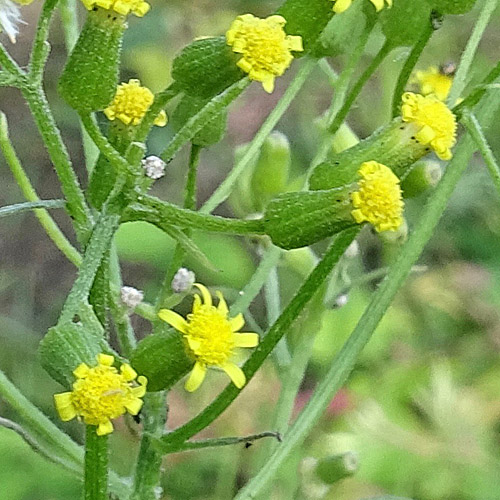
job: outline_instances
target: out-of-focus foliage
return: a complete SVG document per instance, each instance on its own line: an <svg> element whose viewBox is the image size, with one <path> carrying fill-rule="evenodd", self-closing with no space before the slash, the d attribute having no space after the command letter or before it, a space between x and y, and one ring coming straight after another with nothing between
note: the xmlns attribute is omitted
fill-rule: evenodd
<svg viewBox="0 0 500 500"><path fill-rule="evenodd" d="M421 262L430 269L416 272L402 291L359 361L347 386L337 396L312 435L281 472L267 498L285 500L295 498L356 500L390 494L422 500L497 500L500 491L498 433L500 422L500 251L500 205L483 165L477 157L460 185ZM0 276L0 360L2 368L28 396L55 418L51 396L59 390L33 359L38 335L55 322L56 315L74 277L74 271L52 247L30 214L14 220L3 219L0 243L3 267ZM236 14L247 12L266 17L280 2L260 0L207 0L196 2L153 0L154 12L125 33L123 81L136 76L155 91L170 83L170 68L174 55L195 36L222 35ZM164 500L228 500L259 464L260 442L247 449L243 446L171 456L165 461ZM376 281L355 285L366 272L389 264L396 250L365 232L360 240L361 255L344 262L345 287L354 286L344 307L327 310L315 344L313 359L296 404L300 408L363 312ZM0 499L5 500L44 500L77 498L80 490L79 482L37 456L12 432L0 428ZM232 166L234 147L249 141L275 103L286 83L278 81L276 95L268 96L256 85L231 109L228 134L223 142L203 153L198 187L201 202L205 200ZM172 255L174 242L158 230L141 222L122 226L115 241L125 265L124 280L152 296ZM319 132L312 122L329 104L331 89L325 75L319 69L278 127L290 140L292 155L290 180L301 179L318 146ZM268 417L279 388L279 375L269 362L232 406L205 435L239 435L269 429ZM240 241L224 236L197 234L193 238L220 272L210 273L191 264L202 282L227 286L227 297L235 299L254 269L250 249ZM370 82L348 121L362 138L389 120L392 83L408 49L400 48L383 64L376 78ZM57 197L55 177L35 131L14 91L1 89L3 111L16 111L18 119L10 124L17 142L31 145L25 158L43 198ZM320 457L350 450L360 453L360 472L327 490L306 475L299 475L301 457ZM423 55L421 67L458 59L475 18L475 11L461 17L450 16ZM223 376L213 375L216 383L190 396L179 390L171 392L169 425L174 428L206 405L226 382ZM180 203L184 180L181 174L188 159L183 153L167 167L167 175L153 188L166 199ZM484 40L470 81L474 83L498 54L500 17L498 12ZM128 474L137 439L120 421L123 438L114 441L115 469ZM302 277L284 264L280 270L283 303L288 301ZM54 62L48 68L49 81L56 81L64 50L61 33L53 33ZM0 206L19 201L19 194L5 168L0 169L3 186ZM82 152L74 119L59 112L59 121L73 124L68 139L75 159ZM426 199L421 196L407 203L410 226ZM152 136L151 149L162 150L165 133L158 130ZM30 34L25 30L15 50L24 55ZM253 312L258 321L266 315L261 302L256 301ZM486 132L493 146L500 146L500 137L492 130ZM300 339L293 329L288 340L293 347ZM149 328L135 318L139 332L146 334ZM342 58L329 60L334 67L342 67ZM219 214L230 213L231 205L220 207ZM77 426L73 426L74 438L81 441ZM1 405L0 414L13 418ZM34 22L26 8L30 29ZM332 291L332 302L342 290Z"/></svg>

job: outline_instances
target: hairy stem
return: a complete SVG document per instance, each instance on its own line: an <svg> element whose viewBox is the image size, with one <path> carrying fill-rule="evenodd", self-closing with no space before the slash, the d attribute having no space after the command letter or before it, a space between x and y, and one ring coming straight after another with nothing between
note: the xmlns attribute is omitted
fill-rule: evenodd
<svg viewBox="0 0 500 500"><path fill-rule="evenodd" d="M108 436L98 436L96 433L96 426L86 425L86 432L85 455L84 484L84 500L108 500L108 450Z"/></svg>

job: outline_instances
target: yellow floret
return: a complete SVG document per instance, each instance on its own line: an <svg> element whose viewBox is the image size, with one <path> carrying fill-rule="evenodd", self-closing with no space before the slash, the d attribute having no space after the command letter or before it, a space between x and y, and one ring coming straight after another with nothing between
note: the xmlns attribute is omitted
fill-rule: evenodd
<svg viewBox="0 0 500 500"><path fill-rule="evenodd" d="M132 79L127 83L119 85L112 103L103 111L108 119L112 121L118 119L126 125L131 125L135 126L139 124L154 101L154 95L149 89L140 85L140 81L136 79ZM153 123L158 126L165 126L168 120L165 111L161 111Z"/></svg>
<svg viewBox="0 0 500 500"><path fill-rule="evenodd" d="M428 95L435 95L440 101L445 101L451 89L453 81L453 77L449 75L444 74L439 71L438 67L433 66L425 70L416 71L414 78L412 79L412 83L418 84L420 88L420 93L425 96Z"/></svg>
<svg viewBox="0 0 500 500"><path fill-rule="evenodd" d="M151 6L143 0L82 0L82 2L87 9L91 10L95 7L99 7L108 10L112 10L121 15L126 16L131 13L132 13L139 17L142 17L150 10Z"/></svg>
<svg viewBox="0 0 500 500"><path fill-rule="evenodd" d="M353 0L333 0L334 4L333 9L335 13L339 14L347 10L351 5ZM392 7L393 0L369 0L376 8L377 12L383 9L386 3L388 7Z"/></svg>
<svg viewBox="0 0 500 500"><path fill-rule="evenodd" d="M293 36L287 35L283 28L287 21L283 17L276 15L263 19L257 18L250 14L237 17L226 34L226 40L234 52L242 56L237 64L240 68L248 74L250 79L262 82L264 89L269 93L273 92L275 78L282 75L290 65L293 59L292 51L303 51L302 40L301 36Z"/></svg>
<svg viewBox="0 0 500 500"><path fill-rule="evenodd" d="M373 225L377 232L398 230L403 222L403 215L404 204L399 179L387 166L374 161L370 161L362 164L358 172L361 179L358 183L358 190L351 194L351 200L354 208L351 213L357 223L367 222Z"/></svg>
<svg viewBox="0 0 500 500"><path fill-rule="evenodd" d="M404 122L411 123L416 126L415 138L422 144L431 146L441 160L450 160L452 156L451 148L456 144L456 133L457 125L455 116L447 106L434 95L427 96L406 92L402 98L402 118Z"/></svg>

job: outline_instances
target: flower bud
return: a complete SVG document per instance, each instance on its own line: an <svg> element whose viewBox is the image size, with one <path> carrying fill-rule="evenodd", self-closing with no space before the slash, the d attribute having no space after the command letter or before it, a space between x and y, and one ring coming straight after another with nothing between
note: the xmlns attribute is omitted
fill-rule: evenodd
<svg viewBox="0 0 500 500"><path fill-rule="evenodd" d="M126 17L112 10L95 7L88 15L80 36L67 61L58 85L59 92L66 102L75 109L82 112L90 112L104 109L112 100L115 92L119 74L119 62L122 44L122 36L127 26Z"/></svg>
<svg viewBox="0 0 500 500"><path fill-rule="evenodd" d="M147 177L148 177L154 180L158 180L165 175L166 164L161 158L151 155L143 159L141 163Z"/></svg>
<svg viewBox="0 0 500 500"><path fill-rule="evenodd" d="M251 186L254 198L256 211L262 211L269 201L272 198L278 194L286 191L291 163L291 154L289 141L285 135L277 131L273 131L267 138L262 145L261 151L252 176Z"/></svg>
<svg viewBox="0 0 500 500"><path fill-rule="evenodd" d="M318 460L315 471L317 477L327 484L333 484L347 477L354 475L359 470L359 457L357 453L349 451L345 453L328 457Z"/></svg>
<svg viewBox="0 0 500 500"><path fill-rule="evenodd" d="M196 280L194 272L189 270L185 268L180 268L176 273L173 278L171 284L172 291L175 293L185 293L190 291L194 284Z"/></svg>
<svg viewBox="0 0 500 500"><path fill-rule="evenodd" d="M402 187L404 198L410 198L417 197L436 186L442 177L442 169L438 162L430 161L424 161L416 164L402 182Z"/></svg>

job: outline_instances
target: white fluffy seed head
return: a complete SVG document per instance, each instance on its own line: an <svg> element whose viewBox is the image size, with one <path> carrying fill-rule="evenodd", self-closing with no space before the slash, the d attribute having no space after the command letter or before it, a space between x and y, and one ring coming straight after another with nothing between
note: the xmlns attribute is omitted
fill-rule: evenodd
<svg viewBox="0 0 500 500"><path fill-rule="evenodd" d="M180 268L176 273L171 283L171 287L174 293L184 293L189 291L195 282L195 273L185 268Z"/></svg>
<svg viewBox="0 0 500 500"><path fill-rule="evenodd" d="M150 178L155 180L159 179L164 176L166 167L166 163L160 158L156 156L152 155L142 160L142 165L145 171L146 176Z"/></svg>
<svg viewBox="0 0 500 500"><path fill-rule="evenodd" d="M121 289L121 299L123 303L128 307L132 309L139 305L143 300L144 296L143 292L133 287L127 286L123 286Z"/></svg>

